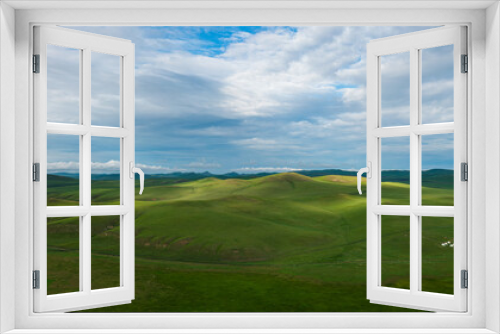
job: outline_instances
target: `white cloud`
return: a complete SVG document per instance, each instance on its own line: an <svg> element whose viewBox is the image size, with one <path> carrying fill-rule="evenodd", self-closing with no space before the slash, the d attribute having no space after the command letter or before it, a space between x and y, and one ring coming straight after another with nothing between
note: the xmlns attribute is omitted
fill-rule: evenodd
<svg viewBox="0 0 500 334"><path fill-rule="evenodd" d="M289 112L305 97L319 94L329 97L339 93L344 103L364 101L365 79L365 46L370 40L412 30L412 28L390 27L344 27L312 26L291 28L277 27L255 33L237 31L225 39L229 43L218 55L210 54L210 42L199 38L196 28L158 30L148 28L136 29L128 27L87 27L82 30L135 39L138 52L136 73L138 78L156 77L163 81L149 83L148 87L163 87L163 92L158 88L138 92L137 101L138 110L145 114L179 115L204 112L232 118L240 118L256 116L267 116ZM399 67L383 65L384 73L393 76ZM100 90L100 101L93 99L93 105L101 105L108 94L106 90ZM216 87L206 97L203 93L207 88L207 83ZM336 90L338 84L348 84L356 87ZM184 84L178 91L171 86ZM161 96L166 93L173 94L167 98ZM172 73L181 77L172 79ZM203 82L193 83L197 78ZM61 107L60 115L66 111ZM62 98L65 94L56 94Z"/></svg>
<svg viewBox="0 0 500 334"><path fill-rule="evenodd" d="M333 143L334 140L346 139L346 135L350 136L351 139L365 139L365 112L351 112L349 113L341 113L335 118L329 118L317 117L311 120L304 120L290 123L288 126L290 135L302 137L312 137L331 138Z"/></svg>
<svg viewBox="0 0 500 334"><path fill-rule="evenodd" d="M201 169L208 168L206 169L215 168L219 168L222 166L218 163L214 162L207 162L206 159L200 159L202 160L192 162L186 165L188 166L185 167L190 168L197 169Z"/></svg>
<svg viewBox="0 0 500 334"><path fill-rule="evenodd" d="M225 60L220 58L194 54L182 51L170 53L158 53L152 52L151 56L148 62L139 66L137 70L137 75L162 75L159 69L166 70L170 72L188 76L200 77L212 80L223 80L238 69L237 64Z"/></svg>
<svg viewBox="0 0 500 334"><path fill-rule="evenodd" d="M270 27L253 33L224 30L218 37L229 36L223 45L201 37L198 29L212 29L216 34L217 28L190 27L155 29L144 27L88 27L84 29L99 33L133 39L137 46L136 80L137 94L137 147L144 161L151 164L151 170L175 171L180 169L156 165L165 156L169 156L169 163L185 168L219 168L222 164L225 170L247 164L235 163L236 158L256 160L256 166L301 166L286 162L295 157L317 164L333 161L343 167L364 163L366 124L365 98L366 92L366 45L369 40L425 28L383 27L323 27ZM438 103L443 95L424 81L423 88L430 100L426 113L433 119L442 119L443 109ZM405 89L395 85L384 86L384 91L390 91L396 98L393 105L384 105L384 116L399 121L400 92ZM60 93L66 86L58 85L53 97L60 102L59 112L64 115L74 98ZM105 86L100 92L100 100L91 102L105 112L114 100ZM404 73L384 64L383 72L393 78ZM198 161L200 152L214 158L217 162ZM440 70L440 65L428 70L433 75Z"/></svg>
<svg viewBox="0 0 500 334"><path fill-rule="evenodd" d="M105 174L114 173L120 173L120 162L115 160L110 160L106 162L92 162L91 165L92 173L101 173ZM54 173L62 172L77 173L79 170L80 166L79 162L70 161L72 162L49 162L47 165L47 171ZM172 168L157 165L153 165L141 164L139 163L135 165L146 173L168 173L178 171L183 171L186 169Z"/></svg>
<svg viewBox="0 0 500 334"><path fill-rule="evenodd" d="M336 93L347 94L347 100L359 99L363 91L362 86L360 92L340 91L335 88L336 84L344 84L345 71L353 67L363 80L356 79L354 85L364 86L364 67L357 64L364 63L364 58L359 56L364 51L366 36L362 36L361 31L342 27L301 27L296 29L278 28L260 32L256 34L240 33L232 39L226 50L216 57L191 53L179 50L166 53L152 52L147 63L139 64L137 70L138 75L162 77L166 80L172 80L171 72L189 78L198 78L217 86L217 92L211 96L209 101L204 100L203 106L208 106L206 112L212 112L229 118L260 117L286 113L293 109L304 96L324 95L329 98ZM179 103L183 105L201 99L199 93L203 91L203 86L197 93ZM152 112L166 112L164 105L159 104L157 108L148 108ZM168 112L179 113L182 108L173 107L168 107ZM190 108L187 112L200 112L200 108ZM144 98L145 106L152 101ZM170 99L170 104L177 102Z"/></svg>
<svg viewBox="0 0 500 334"><path fill-rule="evenodd" d="M107 161L109 162L91 162L91 168L93 171L98 170L112 170L119 171L120 169L120 161L112 160Z"/></svg>
<svg viewBox="0 0 500 334"><path fill-rule="evenodd" d="M171 168L158 165L153 165L141 164L139 163L135 165L137 166L137 167L142 169L145 173L153 173L151 174L158 173L168 173L180 171L185 171L185 169L181 168Z"/></svg>
<svg viewBox="0 0 500 334"><path fill-rule="evenodd" d="M233 171L241 173L246 173L265 172L287 172L300 171L303 169L284 167L243 167L241 168L233 169Z"/></svg>
<svg viewBox="0 0 500 334"><path fill-rule="evenodd" d="M236 140L231 143L238 145L245 146L246 146L253 149L268 149L272 148L273 149L276 147L277 143L276 141L272 139L253 138L249 138L247 139Z"/></svg>
<svg viewBox="0 0 500 334"><path fill-rule="evenodd" d="M237 130L232 127L231 127L209 126L209 127L198 129L190 129L186 130L187 133L192 135L199 136L207 136L224 137L235 136L236 133L237 135Z"/></svg>
<svg viewBox="0 0 500 334"><path fill-rule="evenodd" d="M296 151L303 150L303 147L297 144L293 143L288 140L271 139L267 139L254 137L254 138L241 139L232 141L231 143L240 146L242 146L249 149L261 151L282 151L286 150L289 152L292 150Z"/></svg>
<svg viewBox="0 0 500 334"><path fill-rule="evenodd" d="M342 101L345 103L357 102L365 104L366 100L366 88L364 87L361 87L357 88L344 88L339 90L343 93L342 97Z"/></svg>
<svg viewBox="0 0 500 334"><path fill-rule="evenodd" d="M78 162L50 162L52 163L47 163L47 170L52 171L58 171L73 170L78 171L80 166Z"/></svg>
<svg viewBox="0 0 500 334"><path fill-rule="evenodd" d="M441 95L445 93L447 97L453 99L453 94L454 82L452 78L447 80L438 80L422 83L422 96L426 98L432 97L437 95Z"/></svg>

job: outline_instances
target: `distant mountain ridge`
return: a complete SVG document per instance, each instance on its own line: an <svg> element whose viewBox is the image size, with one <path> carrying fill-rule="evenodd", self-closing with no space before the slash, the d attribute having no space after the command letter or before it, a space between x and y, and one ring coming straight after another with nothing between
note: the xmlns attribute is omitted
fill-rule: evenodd
<svg viewBox="0 0 500 334"><path fill-rule="evenodd" d="M207 171L201 173L191 172L177 172L165 174L148 174L147 179L174 179L178 182L191 181L212 177L223 180L228 179L252 179L270 175L283 174L277 172L271 173L241 174L234 172L223 174L214 174ZM453 170L445 169L430 169L422 172L422 185L435 188L453 188ZM294 171L294 173L306 176L313 177L330 175L353 176L357 175L357 171L338 169L326 169L324 170L308 170ZM382 182L396 182L405 184L409 184L410 176L408 170L387 170L382 172ZM92 180L97 181L108 181L119 180L119 174L92 174ZM54 179L54 176L71 178L72 179L78 179L80 175L69 173L56 173L48 175Z"/></svg>

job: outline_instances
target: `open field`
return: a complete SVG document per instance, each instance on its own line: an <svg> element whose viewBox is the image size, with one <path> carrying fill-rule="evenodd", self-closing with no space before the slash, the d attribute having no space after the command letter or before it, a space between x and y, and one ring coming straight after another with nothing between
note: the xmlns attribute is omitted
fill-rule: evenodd
<svg viewBox="0 0 500 334"><path fill-rule="evenodd" d="M340 312L405 311L409 310L371 304L366 299L365 282L366 268L366 219L365 196L358 195L354 176L328 175L311 177L294 173L284 173L248 179L207 177L195 180L163 179L147 179L144 195L136 197L136 298L131 304L92 310L106 312ZM450 293L452 288L453 252L453 221L448 218L426 218L423 222L423 288L427 291ZM69 218L56 218L48 221L49 239L49 291L53 293L69 292L78 289L78 225ZM92 221L92 287L97 288L116 286L119 281L119 260L118 256L119 227L117 217L95 217ZM408 217L382 217L383 249L383 285L406 288L409 284L409 232ZM78 205L78 181L64 176L49 176L48 205ZM118 204L117 180L97 180L92 182L93 204ZM449 183L429 181L423 192L428 201L439 201L440 205L452 205L453 199ZM409 191L408 183L388 182L383 185L383 197L389 204L403 204Z"/></svg>

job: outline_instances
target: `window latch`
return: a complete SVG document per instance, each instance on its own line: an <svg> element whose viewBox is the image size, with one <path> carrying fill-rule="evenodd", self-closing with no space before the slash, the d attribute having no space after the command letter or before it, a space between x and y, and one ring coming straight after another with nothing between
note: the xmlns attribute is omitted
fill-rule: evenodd
<svg viewBox="0 0 500 334"><path fill-rule="evenodd" d="M359 170L357 174L357 188L360 195L362 194L361 185L361 178L363 173L366 173L368 179L371 178L371 162L368 162L367 164L368 166Z"/></svg>
<svg viewBox="0 0 500 334"><path fill-rule="evenodd" d="M135 173L138 173L140 177L140 188L139 195L142 195L144 188L144 172L139 168L135 167L133 162L131 161L129 164L129 175L131 179L135 179Z"/></svg>

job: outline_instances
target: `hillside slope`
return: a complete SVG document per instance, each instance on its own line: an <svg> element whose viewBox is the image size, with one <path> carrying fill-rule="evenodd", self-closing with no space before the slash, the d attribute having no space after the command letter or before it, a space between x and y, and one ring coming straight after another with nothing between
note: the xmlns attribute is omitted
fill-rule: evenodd
<svg viewBox="0 0 500 334"><path fill-rule="evenodd" d="M371 304L365 298L366 217L365 197L358 195L354 176L327 175L311 177L295 173L284 173L249 179L220 179L212 177L188 182L169 180L149 181L143 196L136 196L136 299L132 304L101 309L106 312L184 312L323 311L397 311L398 309ZM110 246L119 240L119 225L114 217L92 217L92 253L94 285L104 287L116 281L119 265L117 249ZM391 246L383 248L387 264L384 278L386 286L403 287L408 285L408 258L404 256L408 231L402 217L383 217L383 242ZM427 259L433 268L426 284L431 289L448 289L452 282L440 283L449 271L449 251L440 246L445 238L450 238L450 228L444 224L434 224L441 227L427 229L425 242ZM54 265L52 271L55 284L68 274L68 261L73 260L77 271L78 238L70 243L66 219L51 221L52 241L49 246L52 262L65 261L65 271ZM409 192L409 186L401 183L384 184L384 196L393 203L402 203L401 192ZM101 199L115 187L108 188L111 181L95 181L93 186ZM59 192L62 197L75 196L74 191Z"/></svg>

